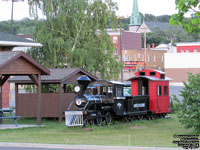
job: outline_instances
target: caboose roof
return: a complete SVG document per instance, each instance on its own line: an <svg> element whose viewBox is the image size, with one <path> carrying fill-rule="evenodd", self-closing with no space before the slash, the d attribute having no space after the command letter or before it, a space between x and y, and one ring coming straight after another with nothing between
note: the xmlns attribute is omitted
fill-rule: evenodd
<svg viewBox="0 0 200 150"><path fill-rule="evenodd" d="M166 79L159 79L154 77L148 76L135 76L137 77L133 77L127 80L127 81L131 81L131 80L143 78L148 79L154 81L170 81L173 79L166 77L164 78Z"/></svg>
<svg viewBox="0 0 200 150"><path fill-rule="evenodd" d="M109 85L113 85L113 84L117 85L121 85L125 86L127 84L117 81L112 81L102 80L98 80L96 81L92 83L91 82L92 86L98 86Z"/></svg>

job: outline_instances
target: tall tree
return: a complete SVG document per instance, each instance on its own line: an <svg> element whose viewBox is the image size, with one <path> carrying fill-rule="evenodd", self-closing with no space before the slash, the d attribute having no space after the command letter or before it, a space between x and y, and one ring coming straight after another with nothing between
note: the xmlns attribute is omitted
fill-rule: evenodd
<svg viewBox="0 0 200 150"><path fill-rule="evenodd" d="M38 23L36 27L35 38L37 41L43 44L42 48L31 51L31 55L35 57L34 53L37 53L36 57L40 58L42 64L48 67L63 67L65 64L69 67L81 67L92 73L100 73L102 78L110 79L114 77L117 78L120 71L121 64L117 62L118 60L117 56L114 56L113 53L115 48L106 30L106 26L108 22L112 22L112 26L113 25L118 22L115 13L117 8L116 3L113 3L112 0L46 0L42 1L38 0L29 0L29 5L30 5L32 14L37 17L37 6L41 9L46 17L46 19Z"/></svg>
<svg viewBox="0 0 200 150"><path fill-rule="evenodd" d="M200 1L198 0L176 0L176 8L178 9L178 13L173 15L170 20L170 23L174 25L180 25L187 31L191 33L200 33ZM185 14L189 12L191 13L191 17L186 19Z"/></svg>

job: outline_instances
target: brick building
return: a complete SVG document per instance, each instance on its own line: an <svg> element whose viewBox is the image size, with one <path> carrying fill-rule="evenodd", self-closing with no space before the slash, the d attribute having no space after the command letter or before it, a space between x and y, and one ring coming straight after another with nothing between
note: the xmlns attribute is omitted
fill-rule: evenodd
<svg viewBox="0 0 200 150"><path fill-rule="evenodd" d="M27 40L23 38L16 35L3 32L0 32L0 52L5 51L10 51L15 47L32 47L37 46L35 47L43 46L39 43L37 43L33 41ZM9 106L9 100L10 86L7 81L3 86L2 89L3 95L2 93L2 98L3 108L8 108Z"/></svg>
<svg viewBox="0 0 200 150"><path fill-rule="evenodd" d="M164 68L164 53L165 53L168 51L164 49L153 48L149 48L151 47L149 45L146 51L146 65L145 62L145 53L144 49L138 50L123 50L123 55L124 65L124 80L128 79L133 76L134 76L135 71L139 70L145 67L146 68L151 69L162 70L163 72Z"/></svg>
<svg viewBox="0 0 200 150"><path fill-rule="evenodd" d="M176 43L177 49L177 53L192 53L190 52L194 53L193 52L195 53L200 52L200 42L188 42L186 43Z"/></svg>

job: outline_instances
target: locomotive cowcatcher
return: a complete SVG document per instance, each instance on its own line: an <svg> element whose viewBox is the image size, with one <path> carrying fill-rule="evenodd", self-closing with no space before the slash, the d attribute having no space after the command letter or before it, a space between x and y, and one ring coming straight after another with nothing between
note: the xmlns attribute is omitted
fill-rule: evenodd
<svg viewBox="0 0 200 150"><path fill-rule="evenodd" d="M79 85L75 86L74 90L77 95L74 101L70 105L65 113L66 121L66 126L78 126L82 125L85 126L92 125L96 122L99 127L105 119L106 124L110 124L113 118L121 118L126 117L130 121L137 119L145 118L149 119L160 118L164 117L166 114L170 112L169 105L170 107L169 96L169 82L171 79L166 77L164 72L156 70L142 70L137 72L135 77L129 79L131 82L131 95L124 94L124 87L127 86L123 83L115 81L110 81L100 80L90 83L92 81L86 76L80 76L77 80ZM71 111L70 109L73 104L77 107L77 111Z"/></svg>

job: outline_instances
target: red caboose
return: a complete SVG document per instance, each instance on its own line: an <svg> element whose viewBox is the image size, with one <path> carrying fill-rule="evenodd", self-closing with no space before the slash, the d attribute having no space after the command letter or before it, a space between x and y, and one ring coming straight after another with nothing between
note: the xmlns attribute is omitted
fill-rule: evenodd
<svg viewBox="0 0 200 150"><path fill-rule="evenodd" d="M154 115L165 116L167 112L168 113L170 112L169 105L170 107L169 96L169 81L172 79L165 77L165 72L160 71L156 70L149 70L145 69L147 70L142 70L135 73L137 75L129 80L131 81L131 95L133 96L144 95L148 95L149 97L149 115Z"/></svg>

